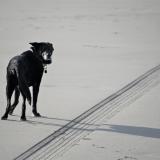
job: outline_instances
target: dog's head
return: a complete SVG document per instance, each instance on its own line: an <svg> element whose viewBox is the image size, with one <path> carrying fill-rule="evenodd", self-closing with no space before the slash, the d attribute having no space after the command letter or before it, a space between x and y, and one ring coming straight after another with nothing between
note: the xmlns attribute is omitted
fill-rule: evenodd
<svg viewBox="0 0 160 160"><path fill-rule="evenodd" d="M32 49L34 53L38 54L42 60L43 62L43 64L51 64L52 62L52 54L54 50L53 45L51 43L43 42L35 42L31 43L28 43L32 45L31 49Z"/></svg>

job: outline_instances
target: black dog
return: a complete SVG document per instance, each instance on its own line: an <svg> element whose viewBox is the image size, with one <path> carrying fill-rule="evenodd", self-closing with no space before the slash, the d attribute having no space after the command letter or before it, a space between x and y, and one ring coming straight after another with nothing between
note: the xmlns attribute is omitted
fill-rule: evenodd
<svg viewBox="0 0 160 160"><path fill-rule="evenodd" d="M32 111L34 115L35 116L39 117L40 115L37 111L37 105L36 107L39 90L39 88L41 81L42 76L44 71L47 64L51 64L52 62L51 56L54 49L51 43L47 43L43 42L39 43L35 42L33 43L29 43L32 45L31 50L29 50L25 52L20 55L13 57L10 61L7 68L7 82L6 91L7 101L7 105L5 113L2 117L1 119L4 120L8 118L8 114L12 114L17 104L18 104L19 98L20 93L21 93L23 98L22 111L21 120L26 120L25 109L26 111L26 103L25 105L26 100L26 98L31 106L31 94L29 88L31 85L33 88L33 106ZM11 98L14 90L15 92L15 100L13 104L12 106L11 104Z"/></svg>

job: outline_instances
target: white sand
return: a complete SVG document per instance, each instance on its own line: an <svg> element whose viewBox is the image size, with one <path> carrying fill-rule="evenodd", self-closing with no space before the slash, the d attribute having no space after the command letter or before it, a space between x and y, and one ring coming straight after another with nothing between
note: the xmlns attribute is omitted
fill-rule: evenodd
<svg viewBox="0 0 160 160"><path fill-rule="evenodd" d="M84 138L58 160L69 160L74 159L79 160L83 159L92 160L104 159L113 160L159 160L160 154L160 133L159 110L159 106L160 102L159 95L160 86L147 93L144 97L143 97L118 114L118 115L103 124L94 132L88 136Z"/></svg>
<svg viewBox="0 0 160 160"><path fill-rule="evenodd" d="M55 47L55 54L53 57L53 64L48 67L48 74L44 75L39 96L38 107L41 114L51 118L32 118L31 107L27 106L27 118L31 121L25 122L20 122L21 106L19 105L15 112L15 116L10 116L8 121L0 121L1 132L0 133L0 158L5 160L12 159L51 133L56 130L81 113L124 86L131 81L149 69L160 63L160 34L159 30L160 26L160 4L159 0L79 0L71 0L67 1L63 0L48 0L44 1L40 0L16 0L12 2L8 0L4 1L0 0L0 69L1 77L0 81L1 97L0 102L1 106L0 115L4 112L6 104L5 93L5 88L6 82L5 77L6 67L9 59L13 56L20 53L29 48L28 43L32 41L48 41L53 43ZM118 115L100 128L106 128L112 130L112 126L123 133L111 132L103 132L97 131L89 136L93 137L91 141L82 141L80 146L73 148L71 152L75 151L75 154L66 153L69 159L79 159L82 153L94 156L87 159L92 159L98 157L100 153L103 159L109 158L110 160L119 158L127 159L130 155L141 160L148 158L154 160L159 155L160 149L159 137L155 139L150 133L143 135L133 135L135 127L146 127L146 132L150 132L150 128L159 133L160 124L158 124L160 117L156 114L159 113L158 97L159 89L155 90L148 93L149 98L144 98L140 100L128 109ZM153 106L153 110L145 110L145 104L148 108L150 102ZM96 146L105 146L106 151L99 151ZM150 120L146 117L150 116L151 111L153 115L157 115ZM133 147L128 146L133 142ZM102 141L106 136L106 142ZM124 133L127 129L128 134ZM152 146L147 148L148 144ZM86 148L84 152L84 144ZM86 149L89 153L85 153ZM136 116L139 115L140 119Z"/></svg>

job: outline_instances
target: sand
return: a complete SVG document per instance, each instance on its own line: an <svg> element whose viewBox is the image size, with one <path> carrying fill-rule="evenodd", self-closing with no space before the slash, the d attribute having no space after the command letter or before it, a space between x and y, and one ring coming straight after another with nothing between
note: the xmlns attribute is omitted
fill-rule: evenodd
<svg viewBox="0 0 160 160"><path fill-rule="evenodd" d="M6 80L6 67L10 58L29 49L29 42L38 41L47 41L52 42L55 48L55 52L53 56L53 63L48 68L48 72L43 78L40 90L38 105L38 109L45 118L34 118L31 112L31 107L27 105L27 122L20 122L21 107L20 103L15 111L14 116L10 116L8 121L0 121L0 126L1 130L0 135L0 159L8 160L14 158L36 143L88 109L124 86L151 68L160 63L160 43L159 29L160 27L160 2L157 0L78 0L52 0L48 0L44 1L40 0L22 0L16 0L12 2L8 0L4 1L0 0L0 20L1 24L0 29L0 71L1 75L0 82L1 97L0 102L1 108L0 115L2 115L6 106L5 90ZM80 141L78 146L73 148L64 155L63 159L80 159L83 153L85 159L103 159L116 160L124 159L157 160L159 155L160 147L159 138L154 135L159 133L160 124L158 123L160 118L157 114L159 111L159 91L158 86L154 90L149 92L141 99L134 103L107 122L100 127L108 131L96 131L91 134L88 141L84 140ZM143 128L147 134L134 135L135 130ZM153 116L149 119L151 112ZM153 109L149 108L151 104ZM107 140L103 141L104 137Z"/></svg>

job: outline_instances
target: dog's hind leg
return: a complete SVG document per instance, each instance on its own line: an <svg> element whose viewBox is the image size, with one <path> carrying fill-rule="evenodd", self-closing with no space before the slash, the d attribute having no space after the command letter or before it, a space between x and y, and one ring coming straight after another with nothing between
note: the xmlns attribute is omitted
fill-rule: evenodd
<svg viewBox="0 0 160 160"><path fill-rule="evenodd" d="M22 94L23 93L24 94L28 101L31 106L31 95L28 85L27 87L27 82L26 82L24 74L22 70L18 69L16 69L17 78L18 80L19 88Z"/></svg>
<svg viewBox="0 0 160 160"><path fill-rule="evenodd" d="M9 113L11 116L15 108L19 102L20 91L19 90L17 86L15 89L15 98L14 102L11 106L11 108L9 112Z"/></svg>
<svg viewBox="0 0 160 160"><path fill-rule="evenodd" d="M15 87L14 83L10 83L12 82L8 80L6 88L7 104L6 110L4 114L1 118L2 120L6 120L8 117L9 112L11 108L11 97L15 88Z"/></svg>

